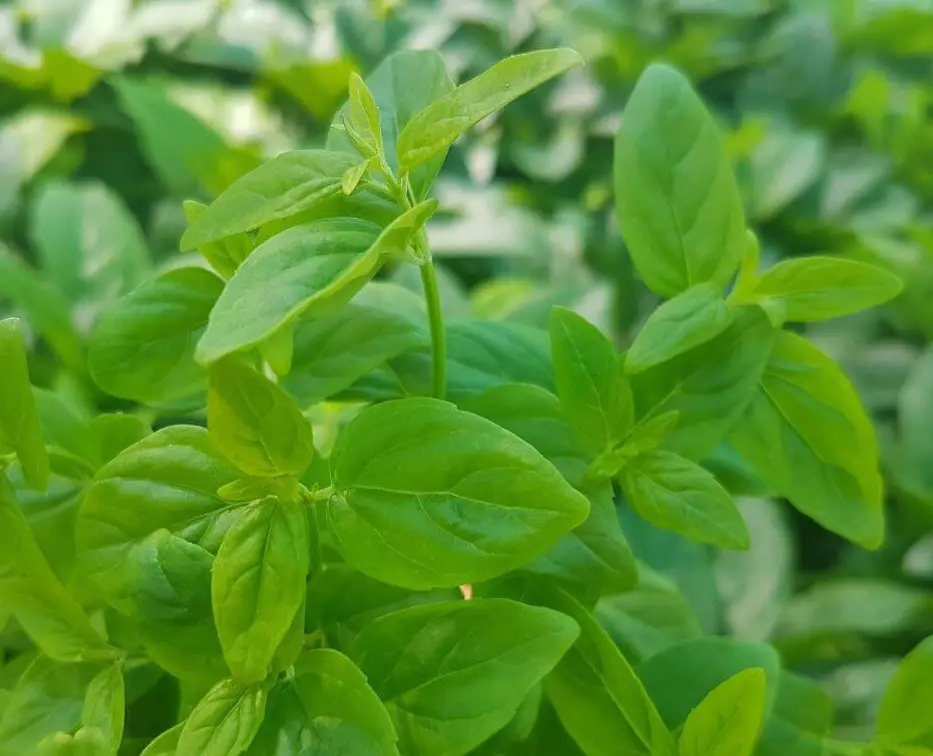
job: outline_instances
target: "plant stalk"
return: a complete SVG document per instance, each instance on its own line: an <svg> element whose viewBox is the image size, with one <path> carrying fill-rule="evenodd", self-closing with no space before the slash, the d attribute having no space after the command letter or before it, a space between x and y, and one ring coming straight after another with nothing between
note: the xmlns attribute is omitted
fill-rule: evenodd
<svg viewBox="0 0 933 756"><path fill-rule="evenodd" d="M444 400L446 392L446 339L435 267L432 261L428 260L420 266L420 271L428 313L432 348L432 368L431 379L433 396Z"/></svg>

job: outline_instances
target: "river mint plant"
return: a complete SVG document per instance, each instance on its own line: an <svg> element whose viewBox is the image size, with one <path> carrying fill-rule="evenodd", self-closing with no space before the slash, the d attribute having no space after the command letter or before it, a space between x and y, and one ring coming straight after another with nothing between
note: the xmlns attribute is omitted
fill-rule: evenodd
<svg viewBox="0 0 933 756"><path fill-rule="evenodd" d="M819 687L785 668L767 644L699 635L646 654L634 628L609 633L597 602L664 582L637 558L620 526L620 513L633 513L645 527L724 549L748 549L750 535L735 500L708 460L724 447L808 517L868 549L880 546L885 529L874 429L842 369L793 329L795 324L846 315L896 297L901 283L888 272L854 260L805 256L762 270L717 125L680 73L661 64L647 68L625 111L615 146L614 182L621 235L643 281L663 300L625 350L572 310L554 308L548 333L502 321L446 320L426 226L439 207L431 188L451 144L465 131L518 97L582 63L576 52L560 48L513 56L456 87L437 53L404 51L387 59L365 82L355 75L323 149L285 153L241 177L209 205L189 201L182 251L201 253L206 264L172 268L134 289L99 318L88 349L88 371L101 390L146 410L81 417L56 393L31 388L19 321L0 322L0 442L5 470L0 501L0 605L31 643L2 670L19 680L0 710L0 754L137 754L168 756L559 754L666 756L838 753L930 754L931 730L902 715L909 701L928 692L931 660L926 643L906 658L882 703L876 744L866 746L829 740ZM73 523L73 565L54 561L22 514L28 497L59 490L80 502ZM401 265L416 268L423 287L418 295L380 275Z"/></svg>

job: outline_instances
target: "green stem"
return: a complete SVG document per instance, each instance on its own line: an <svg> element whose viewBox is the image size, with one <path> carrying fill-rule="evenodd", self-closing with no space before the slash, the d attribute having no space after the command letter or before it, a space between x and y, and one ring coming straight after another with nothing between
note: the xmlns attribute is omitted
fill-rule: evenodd
<svg viewBox="0 0 933 756"><path fill-rule="evenodd" d="M428 311L432 348L432 393L436 398L443 399L446 393L446 339L435 267L430 258L420 266L421 278Z"/></svg>
<svg viewBox="0 0 933 756"><path fill-rule="evenodd" d="M321 543L317 507L312 504L308 519L309 526L310 548L310 559L309 580L317 576L322 571Z"/></svg>

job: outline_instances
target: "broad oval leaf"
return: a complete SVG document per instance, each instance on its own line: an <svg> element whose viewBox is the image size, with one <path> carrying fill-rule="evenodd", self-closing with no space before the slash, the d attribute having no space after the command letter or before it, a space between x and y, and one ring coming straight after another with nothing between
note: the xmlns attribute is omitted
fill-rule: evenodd
<svg viewBox="0 0 933 756"><path fill-rule="evenodd" d="M748 529L734 501L713 475L699 465L669 451L657 449L635 457L623 466L619 480L629 503L640 516L657 527L674 531L688 538L725 548L746 549L749 545Z"/></svg>
<svg viewBox="0 0 933 756"><path fill-rule="evenodd" d="M744 298L754 301L763 300L777 303L785 320L791 322L815 322L848 315L879 305L896 297L904 289L900 279L882 268L854 260L839 258L813 256L781 261L767 271Z"/></svg>
<svg viewBox="0 0 933 756"><path fill-rule="evenodd" d="M300 476L310 464L314 451L311 425L290 396L283 389L249 366L231 357L211 365L207 410L209 434L219 450L239 469L248 475L264 477Z"/></svg>
<svg viewBox="0 0 933 756"><path fill-rule="evenodd" d="M197 347L196 357L203 365L215 361L228 354L257 344L273 335L278 329L291 325L300 317L319 317L332 313L351 300L377 272L387 258L405 255L409 245L436 209L437 202L431 199L412 208L398 217L382 230L373 223L352 218L327 218L287 229L258 247L230 279L210 316L207 329Z"/></svg>
<svg viewBox="0 0 933 756"><path fill-rule="evenodd" d="M331 473L336 496L328 505L328 517L336 542L348 563L383 581L415 589L453 586L487 579L519 566L542 553L587 516L588 504L532 446L491 422L436 399L414 398L391 401L367 408L350 422L339 438L331 458Z"/></svg>
<svg viewBox="0 0 933 756"><path fill-rule="evenodd" d="M43 440L35 398L30 382L25 343L19 318L8 318L0 322L0 364L3 368L0 372L0 454L15 453L22 469L25 480L33 489L44 490L48 484L50 475L49 460Z"/></svg>
<svg viewBox="0 0 933 756"><path fill-rule="evenodd" d="M933 743L930 738L933 728L933 724L925 712L933 682L933 636L919 643L901 662L886 688L879 707L877 719L877 739L886 744Z"/></svg>
<svg viewBox="0 0 933 756"><path fill-rule="evenodd" d="M763 669L750 667L734 675L713 689L687 717L679 741L680 756L751 756L761 732L766 700L766 677Z"/></svg>
<svg viewBox="0 0 933 756"><path fill-rule="evenodd" d="M141 753L140 756L176 756L177 746L181 733L185 723L182 722L164 732L151 741Z"/></svg>
<svg viewBox="0 0 933 756"><path fill-rule="evenodd" d="M666 65L653 64L642 74L626 106L615 143L614 166L615 201L622 234L638 272L649 287L663 297L672 297L694 285L707 281L722 290L736 271L745 245L745 222L741 198L719 128L683 74Z"/></svg>
<svg viewBox="0 0 933 756"><path fill-rule="evenodd" d="M598 596L611 591L623 591L631 588L638 582L635 561L621 528L615 509L612 490L608 481L584 481L588 460L563 416L557 398L540 387L526 384L506 384L490 390L464 403L463 407L492 421L531 444L562 473L565 479L586 495L590 503L590 513L585 522L561 538L553 548L525 567L528 571L551 576L589 594Z"/></svg>
<svg viewBox="0 0 933 756"><path fill-rule="evenodd" d="M264 714L268 689L261 685L245 687L228 678L220 681L198 702L186 721L179 738L177 748L177 754L197 754L201 756L232 756L240 754L248 748L260 727Z"/></svg>
<svg viewBox="0 0 933 756"><path fill-rule="evenodd" d="M631 377L637 420L641 422L671 412L677 412L677 424L664 438L664 446L692 459L701 459L711 453L738 420L754 395L773 343L775 331L766 315L758 307L742 307L735 311L733 323L717 337L673 359Z"/></svg>
<svg viewBox="0 0 933 756"><path fill-rule="evenodd" d="M400 751L411 756L428 756L439 753L466 753L508 723L530 688L550 671L576 639L579 630L574 620L558 612L503 599L476 599L413 607L378 618L357 637L348 653L362 670L376 694L385 702L399 735Z"/></svg>
<svg viewBox="0 0 933 756"><path fill-rule="evenodd" d="M673 358L718 336L733 322L733 312L717 289L708 283L693 286L661 305L650 315L625 356L625 371L631 374L643 371Z"/></svg>
<svg viewBox="0 0 933 756"><path fill-rule="evenodd" d="M455 87L446 69L444 59L437 50L399 50L386 57L366 78L365 83L372 94L378 108L383 146L388 164L393 170L398 168L396 145L399 134L413 117L431 103L450 93ZM414 170L410 176L410 183L417 199L425 199L447 155L445 150ZM358 160L356 152L340 125L350 106L345 103L335 117L326 139L327 149L348 152Z"/></svg>
<svg viewBox="0 0 933 756"><path fill-rule="evenodd" d="M273 496L257 501L237 514L237 519L224 537L213 566L211 587L213 612L225 658L235 679L243 685L257 683L266 677L273 658L304 602L306 576L309 568L310 548L306 514L301 503L282 501Z"/></svg>
<svg viewBox="0 0 933 756"><path fill-rule="evenodd" d="M411 119L398 136L398 159L400 172L405 173L447 148L468 129L483 119L537 86L583 63L582 57L573 50L563 48L551 50L540 50L506 58L444 96L435 100Z"/></svg>
<svg viewBox="0 0 933 756"><path fill-rule="evenodd" d="M351 218L327 218L287 229L257 247L228 282L210 315L207 328L196 348L196 359L205 365L228 354L257 344L270 336L276 330L304 314L326 314L348 301L378 269L379 257L367 253L380 232L375 224Z"/></svg>
<svg viewBox="0 0 933 756"><path fill-rule="evenodd" d="M631 427L633 412L633 402L630 385L622 373L622 365L611 342L594 326L571 310L558 307L551 310L550 331L553 366L558 396L567 417L588 452L598 454L611 449L622 440Z"/></svg>
<svg viewBox="0 0 933 756"><path fill-rule="evenodd" d="M292 371L282 383L303 406L309 406L337 394L390 359L408 351L430 346L427 317L422 300L417 295L397 285L371 282L349 303L330 315L299 321L295 327Z"/></svg>
<svg viewBox="0 0 933 756"><path fill-rule="evenodd" d="M857 393L839 366L803 337L782 330L778 336L754 397L729 436L736 449L766 482L801 511L828 529L868 548L879 547L884 535L884 516L882 504L882 483L878 468L878 452L874 429Z"/></svg>
<svg viewBox="0 0 933 756"><path fill-rule="evenodd" d="M128 566L133 548L161 528L215 553L228 526L231 504L217 496L217 489L238 477L236 471L217 453L204 428L180 425L163 429L129 447L101 469L85 495L77 516L76 533L79 565L104 600L119 608L131 609L127 594L132 576Z"/></svg>
<svg viewBox="0 0 933 756"><path fill-rule="evenodd" d="M143 284L106 310L97 321L88 346L88 368L96 384L111 395L146 403L157 403L186 398L205 389L206 373L194 360L194 346L207 324L209 313L223 290L223 282L204 268L180 268L163 274Z"/></svg>
<svg viewBox="0 0 933 756"><path fill-rule="evenodd" d="M215 555L206 549L164 529L159 529L133 548L123 567L127 573L125 592L128 598L119 604L137 624L140 640L152 660L172 675L203 690L229 673L223 656L212 613L211 590L211 572Z"/></svg>
<svg viewBox="0 0 933 756"><path fill-rule="evenodd" d="M358 158L345 153L325 150L300 150L282 154L268 161L241 177L228 188L195 220L182 236L181 247L183 251L188 251L242 232L251 231L264 225L309 211L319 204L341 193L341 178L344 172L358 162Z"/></svg>
<svg viewBox="0 0 933 756"><path fill-rule="evenodd" d="M317 649L306 653L298 661L293 685L314 735L314 740L309 750L305 749L309 756L326 756L331 753L343 753L361 756L397 756L396 733L388 712L358 667L344 655L332 649Z"/></svg>

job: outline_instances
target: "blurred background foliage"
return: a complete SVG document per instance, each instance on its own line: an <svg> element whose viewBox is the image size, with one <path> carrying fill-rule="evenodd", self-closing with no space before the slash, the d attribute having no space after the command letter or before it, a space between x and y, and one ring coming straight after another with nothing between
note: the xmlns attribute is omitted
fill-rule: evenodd
<svg viewBox="0 0 933 756"><path fill-rule="evenodd" d="M611 145L628 94L646 64L662 58L689 74L723 125L751 218L768 259L824 253L880 262L905 278L905 294L882 310L807 328L808 335L843 364L879 424L889 496L887 543L875 554L848 545L792 512L724 450L708 463L739 497L754 540L749 553L718 553L632 519L623 523L638 555L649 566L637 591L601 600L597 614L615 639L636 660L655 656L676 641L712 632L774 643L786 667L815 679L835 703L837 736L868 737L876 702L899 657L933 630L933 346L933 20L933 0L199 0L20 0L0 5L0 312L22 314L31 328L33 381L93 411L128 408L96 390L85 372L85 345L98 313L157 270L196 262L177 253L185 199L208 201L245 172L284 150L323 146L328 123L345 96L350 71L369 72L386 54L401 48L438 48L461 82L513 51L569 45L584 54L588 65L523 98L458 142L437 186L442 211L429 227L430 245L442 264L445 304L451 314L543 325L554 303L575 307L625 346L657 301L635 278L611 213ZM73 516L74 490L22 502L55 567L65 571L70 545L55 542L61 520ZM829 727L830 701L813 687L801 688L816 733ZM386 274L416 287L399 269ZM15 677L0 674L0 692Z"/></svg>

